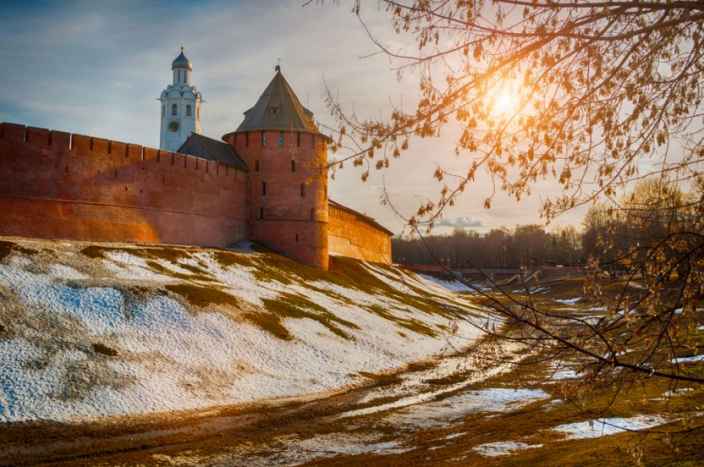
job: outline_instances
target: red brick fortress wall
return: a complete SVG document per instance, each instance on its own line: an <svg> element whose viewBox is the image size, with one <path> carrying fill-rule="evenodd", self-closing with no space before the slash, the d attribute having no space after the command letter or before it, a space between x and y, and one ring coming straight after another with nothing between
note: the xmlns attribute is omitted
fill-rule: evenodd
<svg viewBox="0 0 704 467"><path fill-rule="evenodd" d="M329 241L329 254L351 257L373 262L388 264L392 263L391 246L391 235L386 231L373 224L366 218L350 210L331 205L329 209L329 221L328 225Z"/></svg>
<svg viewBox="0 0 704 467"><path fill-rule="evenodd" d="M247 174L226 165L187 155L167 152L145 147L81 135L1 123L0 128L0 234L55 239L187 244L210 246L226 246L247 237L246 206Z"/></svg>
<svg viewBox="0 0 704 467"><path fill-rule="evenodd" d="M328 269L327 198L327 141L324 135L295 131L251 131L227 134L225 138L245 160L249 168L250 188L249 202L251 239L301 262L324 269Z"/></svg>

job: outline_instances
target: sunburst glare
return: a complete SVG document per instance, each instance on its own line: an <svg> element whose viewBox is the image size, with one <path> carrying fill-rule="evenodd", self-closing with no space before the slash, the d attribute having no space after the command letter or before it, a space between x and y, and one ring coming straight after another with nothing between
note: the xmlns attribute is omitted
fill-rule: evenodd
<svg viewBox="0 0 704 467"><path fill-rule="evenodd" d="M489 100L488 104L491 116L497 119L510 119L517 111L518 113L520 107L519 102L520 100L519 93L515 85L505 83L502 85L497 87L493 90L487 96Z"/></svg>

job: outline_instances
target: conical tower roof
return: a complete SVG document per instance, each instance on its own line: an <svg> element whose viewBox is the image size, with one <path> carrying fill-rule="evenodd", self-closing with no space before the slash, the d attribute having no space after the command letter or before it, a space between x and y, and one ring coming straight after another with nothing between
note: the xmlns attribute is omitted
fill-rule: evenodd
<svg viewBox="0 0 704 467"><path fill-rule="evenodd" d="M275 75L254 106L248 110L244 112L245 118L239 126L236 131L240 132L245 131L268 130L301 131L315 133L320 133L314 121L312 112L304 107L281 72L280 67L277 66Z"/></svg>

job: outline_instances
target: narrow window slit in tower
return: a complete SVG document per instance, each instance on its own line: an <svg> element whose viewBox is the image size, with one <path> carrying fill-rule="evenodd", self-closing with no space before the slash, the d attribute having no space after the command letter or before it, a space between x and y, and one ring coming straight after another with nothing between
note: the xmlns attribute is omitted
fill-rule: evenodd
<svg viewBox="0 0 704 467"><path fill-rule="evenodd" d="M297 146L301 147L301 133L299 132L297 132Z"/></svg>
<svg viewBox="0 0 704 467"><path fill-rule="evenodd" d="M300 195L301 197L305 197L305 183L301 183L300 188Z"/></svg>
<svg viewBox="0 0 704 467"><path fill-rule="evenodd" d="M296 162L295 160L291 160L291 170L292 172L296 172Z"/></svg>
<svg viewBox="0 0 704 467"><path fill-rule="evenodd" d="M295 241L298 242L299 242L299 235L297 232L295 235Z"/></svg>
<svg viewBox="0 0 704 467"><path fill-rule="evenodd" d="M110 139L108 142L107 153L110 154L111 154L112 150L112 142Z"/></svg>
<svg viewBox="0 0 704 467"><path fill-rule="evenodd" d="M249 133L245 133L245 146L247 147L249 144Z"/></svg>
<svg viewBox="0 0 704 467"><path fill-rule="evenodd" d="M264 209L262 206L259 211L259 219L264 219Z"/></svg>
<svg viewBox="0 0 704 467"><path fill-rule="evenodd" d="M266 136L265 132L262 131L261 134L261 146L264 147L266 146Z"/></svg>
<svg viewBox="0 0 704 467"><path fill-rule="evenodd" d="M266 182L262 182L262 196L265 196L267 192L267 187Z"/></svg>
<svg viewBox="0 0 704 467"><path fill-rule="evenodd" d="M256 160L255 163L255 172L259 172L260 168L259 160Z"/></svg>
<svg viewBox="0 0 704 467"><path fill-rule="evenodd" d="M283 131L282 130L279 134L279 139L278 143L279 147L283 147L285 142L285 136Z"/></svg>

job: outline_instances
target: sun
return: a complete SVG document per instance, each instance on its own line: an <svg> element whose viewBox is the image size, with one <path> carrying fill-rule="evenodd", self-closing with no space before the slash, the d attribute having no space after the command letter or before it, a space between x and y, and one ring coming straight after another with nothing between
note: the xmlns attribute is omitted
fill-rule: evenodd
<svg viewBox="0 0 704 467"><path fill-rule="evenodd" d="M508 117L517 109L516 100L516 96L507 90L503 89L500 90L495 99L494 106L494 113L498 116Z"/></svg>
<svg viewBox="0 0 704 467"><path fill-rule="evenodd" d="M518 92L511 86L506 85L499 87L489 94L491 114L493 118L501 120L509 119L515 115L519 108L519 101Z"/></svg>

